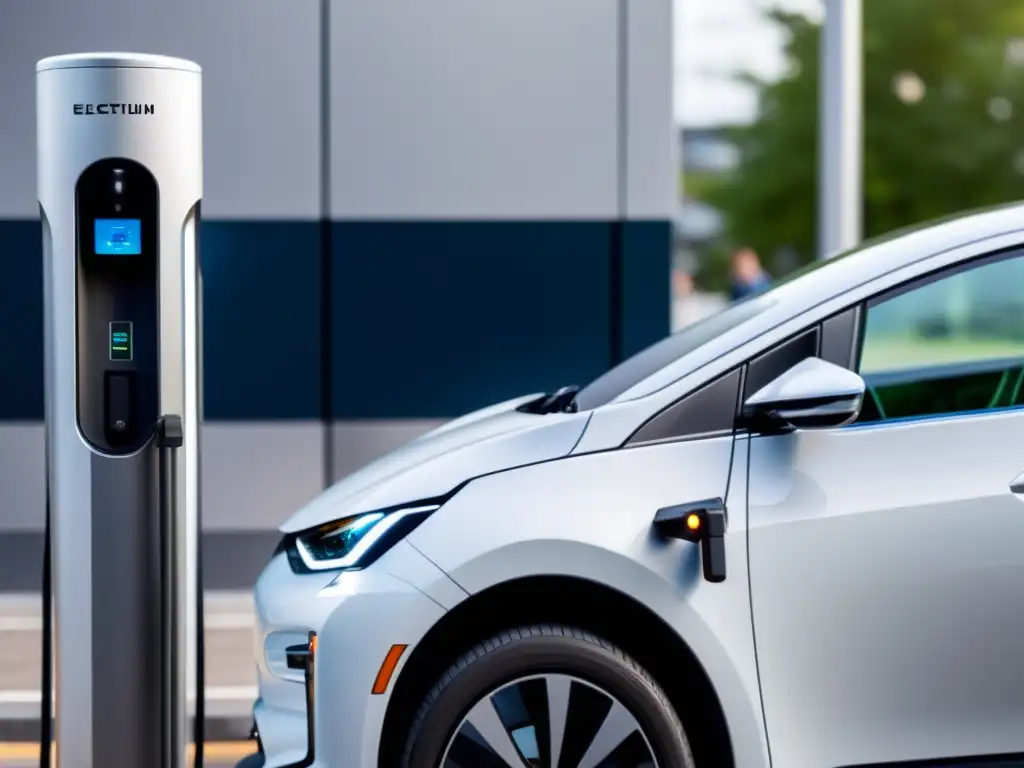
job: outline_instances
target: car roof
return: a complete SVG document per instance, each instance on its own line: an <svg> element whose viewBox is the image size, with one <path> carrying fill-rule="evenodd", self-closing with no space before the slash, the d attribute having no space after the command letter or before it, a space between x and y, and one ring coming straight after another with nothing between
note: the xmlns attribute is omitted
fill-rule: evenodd
<svg viewBox="0 0 1024 768"><path fill-rule="evenodd" d="M831 286L841 290L912 264L924 258L978 241L1024 229L1024 202L1012 203L954 215L905 228L868 240L851 250L832 257L835 265L809 273L802 286L821 289Z"/></svg>
<svg viewBox="0 0 1024 768"><path fill-rule="evenodd" d="M789 278L769 293L749 300L765 302L764 309L715 340L668 364L621 394L615 401L633 400L659 390L737 346L827 300L885 274L906 267L931 256L979 241L1020 231L1024 243L1024 201L958 214L896 231L864 242L856 248L833 256L824 264L809 267L805 273Z"/></svg>

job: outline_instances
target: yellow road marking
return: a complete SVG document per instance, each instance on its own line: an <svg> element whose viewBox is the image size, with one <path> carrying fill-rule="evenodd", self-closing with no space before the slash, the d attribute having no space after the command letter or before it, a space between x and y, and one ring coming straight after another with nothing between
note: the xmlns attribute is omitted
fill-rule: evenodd
<svg viewBox="0 0 1024 768"><path fill-rule="evenodd" d="M255 741L233 741L231 742L209 742L204 745L204 758L208 760L239 760L257 751ZM33 760L39 758L40 750L40 744L33 742L0 742L0 760ZM190 758L193 750L192 744L189 748Z"/></svg>

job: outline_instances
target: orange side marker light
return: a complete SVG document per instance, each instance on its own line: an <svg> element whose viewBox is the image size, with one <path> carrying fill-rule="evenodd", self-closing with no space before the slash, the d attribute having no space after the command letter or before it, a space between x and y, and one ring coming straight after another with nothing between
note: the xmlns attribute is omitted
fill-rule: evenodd
<svg viewBox="0 0 1024 768"><path fill-rule="evenodd" d="M379 670L371 691L373 695L383 695L387 690L393 675L401 658L408 646L396 644L391 647L386 656Z"/></svg>

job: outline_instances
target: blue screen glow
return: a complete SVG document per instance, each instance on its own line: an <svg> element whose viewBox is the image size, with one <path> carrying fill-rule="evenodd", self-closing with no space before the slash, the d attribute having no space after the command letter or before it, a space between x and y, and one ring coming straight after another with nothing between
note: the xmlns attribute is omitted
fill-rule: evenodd
<svg viewBox="0 0 1024 768"><path fill-rule="evenodd" d="M141 255L141 242L140 237L141 223L139 219L95 219L95 254L100 255Z"/></svg>

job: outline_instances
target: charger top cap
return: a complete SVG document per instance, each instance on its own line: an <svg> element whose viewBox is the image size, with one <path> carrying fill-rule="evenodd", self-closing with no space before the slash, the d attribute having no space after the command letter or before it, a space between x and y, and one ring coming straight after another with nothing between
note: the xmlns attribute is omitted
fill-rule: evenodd
<svg viewBox="0 0 1024 768"><path fill-rule="evenodd" d="M98 68L133 68L174 70L201 73L201 66L186 59L157 55L120 52L94 52L90 53L68 54L48 57L38 61L36 68L37 72L59 69Z"/></svg>

